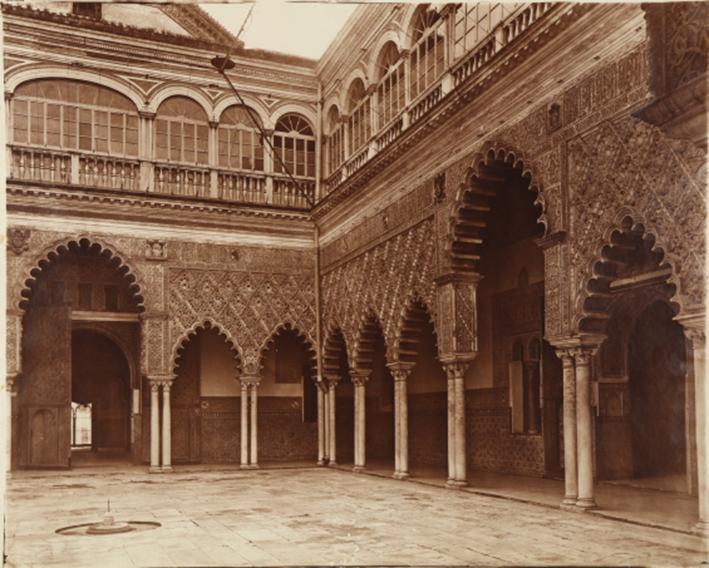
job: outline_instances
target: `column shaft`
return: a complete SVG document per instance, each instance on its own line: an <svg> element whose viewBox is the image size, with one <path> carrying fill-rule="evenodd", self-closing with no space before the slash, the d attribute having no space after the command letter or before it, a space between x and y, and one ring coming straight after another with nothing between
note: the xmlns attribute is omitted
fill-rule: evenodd
<svg viewBox="0 0 709 568"><path fill-rule="evenodd" d="M563 423L565 490L562 505L575 505L578 497L577 451L576 396L576 378L573 355L566 351L557 353L562 358L563 368Z"/></svg>
<svg viewBox="0 0 709 568"><path fill-rule="evenodd" d="M462 485L467 483L466 454L466 435L465 412L465 388L463 371L461 368L455 378L455 465L456 475L455 479L457 485Z"/></svg>
<svg viewBox="0 0 709 568"><path fill-rule="evenodd" d="M456 457L455 438L455 383L453 373L449 371L447 385L447 443L448 465L448 480L449 484L453 484L456 476L456 468L455 461Z"/></svg>
<svg viewBox="0 0 709 568"><path fill-rule="evenodd" d="M171 409L170 398L171 382L169 381L164 381L162 386L163 390L162 426L162 471L171 471Z"/></svg>
<svg viewBox="0 0 709 568"><path fill-rule="evenodd" d="M254 467L258 466L258 398L258 383L251 383L250 387L251 389L251 401L250 416L251 420L250 443L250 466Z"/></svg>
<svg viewBox="0 0 709 568"><path fill-rule="evenodd" d="M151 418L150 435L150 471L159 471L160 467L160 427L159 404L159 383L150 381L151 399L151 405L150 414Z"/></svg>
<svg viewBox="0 0 709 568"><path fill-rule="evenodd" d="M249 403L248 399L249 395L248 388L248 383L241 381L241 398L240 403L241 407L240 426L240 463L241 467L247 467L249 463L249 448L248 439L249 434L248 429L249 419L248 415L249 409Z"/></svg>
<svg viewBox="0 0 709 568"><path fill-rule="evenodd" d="M326 382L323 387L322 395L323 405L323 425L324 439L323 443L324 455L324 461L329 463L330 455L330 416L329 387Z"/></svg>
<svg viewBox="0 0 709 568"><path fill-rule="evenodd" d="M697 532L709 536L709 387L707 380L706 357L706 338L703 330L694 330L691 335L693 351L693 366L695 390L695 418L697 453L697 463L698 481L697 485L698 503L698 512L699 520L696 526Z"/></svg>
<svg viewBox="0 0 709 568"><path fill-rule="evenodd" d="M358 470L360 466L360 437L359 433L360 423L360 385L356 383L354 385L354 469Z"/></svg>
<svg viewBox="0 0 709 568"><path fill-rule="evenodd" d="M590 361L591 351L583 349L576 352L576 373L577 387L576 398L577 404L576 409L577 419L578 485L578 495L577 506L586 509L595 507L593 475L593 434L592 430L593 424L591 407Z"/></svg>
<svg viewBox="0 0 709 568"><path fill-rule="evenodd" d="M332 382L329 386L328 394L329 402L329 457L331 465L336 465L336 391L335 393L336 383Z"/></svg>
<svg viewBox="0 0 709 568"><path fill-rule="evenodd" d="M398 369L393 372L395 383L395 397L396 425L395 440L398 444L396 455L397 460L394 477L402 479L409 477L408 468L408 415L407 392L406 379L410 371Z"/></svg>
<svg viewBox="0 0 709 568"><path fill-rule="evenodd" d="M398 477L400 472L401 454L401 413L400 404L401 400L400 389L400 383L394 376L394 445L394 477Z"/></svg>
<svg viewBox="0 0 709 568"><path fill-rule="evenodd" d="M13 427L13 400L15 393L15 377L8 377L6 380L6 459L6 471L11 471L12 467L12 449Z"/></svg>
<svg viewBox="0 0 709 568"><path fill-rule="evenodd" d="M317 417L318 439L318 465L323 465L325 462L325 431L324 408L323 392L319 384L317 386Z"/></svg>

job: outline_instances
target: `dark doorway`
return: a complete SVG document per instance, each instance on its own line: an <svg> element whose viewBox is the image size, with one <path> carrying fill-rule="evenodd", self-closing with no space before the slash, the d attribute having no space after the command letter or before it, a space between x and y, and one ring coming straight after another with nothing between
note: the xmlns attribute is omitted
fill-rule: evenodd
<svg viewBox="0 0 709 568"><path fill-rule="evenodd" d="M90 435L86 438L77 438L72 446L72 459L74 465L105 459L130 459L131 439L130 431L131 405L130 370L124 353L113 341L104 335L90 330L77 330L72 333L72 407L90 408ZM88 444L81 441L89 439Z"/></svg>
<svg viewBox="0 0 709 568"><path fill-rule="evenodd" d="M631 428L634 477L640 478L666 476L686 473L685 408L686 345L681 326L674 321L672 309L664 302L658 301L646 308L635 322L629 343L628 360L631 401Z"/></svg>

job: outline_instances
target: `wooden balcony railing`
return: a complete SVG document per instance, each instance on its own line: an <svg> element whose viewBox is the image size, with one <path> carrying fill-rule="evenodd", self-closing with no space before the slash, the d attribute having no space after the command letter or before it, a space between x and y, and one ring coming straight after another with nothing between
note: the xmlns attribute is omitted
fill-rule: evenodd
<svg viewBox="0 0 709 568"><path fill-rule="evenodd" d="M266 176L256 174L237 172L219 171L217 177L217 189L218 197L226 201L254 204L263 204L268 202L266 188Z"/></svg>
<svg viewBox="0 0 709 568"><path fill-rule="evenodd" d="M180 196L199 197L210 197L210 174L209 169L179 165L155 164L154 169L154 189L156 193Z"/></svg>
<svg viewBox="0 0 709 568"><path fill-rule="evenodd" d="M139 191L140 169L140 164L138 160L127 160L115 158L96 156L78 155L78 183L82 185L109 189Z"/></svg>
<svg viewBox="0 0 709 568"><path fill-rule="evenodd" d="M67 153L37 148L13 146L10 149L8 179L58 183L69 183L71 176L71 156Z"/></svg>

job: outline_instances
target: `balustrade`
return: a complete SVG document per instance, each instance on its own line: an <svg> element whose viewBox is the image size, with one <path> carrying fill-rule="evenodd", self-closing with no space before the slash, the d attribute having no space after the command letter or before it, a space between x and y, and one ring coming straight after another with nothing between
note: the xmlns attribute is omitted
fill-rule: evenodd
<svg viewBox="0 0 709 568"><path fill-rule="evenodd" d="M369 148L370 147L366 146L358 152L360 153L355 154L353 158L349 160L347 164L345 165L346 173L348 176L356 171L368 160L369 154Z"/></svg>
<svg viewBox="0 0 709 568"><path fill-rule="evenodd" d="M79 155L78 164L78 184L87 186L110 189L135 191L139 190L140 166L138 160L129 160L101 156Z"/></svg>
<svg viewBox="0 0 709 568"><path fill-rule="evenodd" d="M37 148L31 148L11 146L11 161L9 171L9 179L59 183L69 183L71 176L71 158L69 154Z"/></svg>
<svg viewBox="0 0 709 568"><path fill-rule="evenodd" d="M268 202L266 188L266 180L265 176L245 173L241 172L235 172L219 171L217 179L218 198L228 201L256 204L263 204Z"/></svg>
<svg viewBox="0 0 709 568"><path fill-rule="evenodd" d="M442 97L442 85L439 83L433 87L430 91L426 93L411 106L409 113L411 124L415 123L419 120L439 102Z"/></svg>
<svg viewBox="0 0 709 568"><path fill-rule="evenodd" d="M305 209L310 207L308 200L314 201L315 188L315 184L314 180L305 180L301 179L297 180L300 187L300 192L291 179L274 177L273 182L273 190L272 203L278 206L291 207Z"/></svg>
<svg viewBox="0 0 709 568"><path fill-rule="evenodd" d="M193 197L209 197L210 189L210 173L208 169L176 165L156 164L154 168L154 188L157 193Z"/></svg>
<svg viewBox="0 0 709 568"><path fill-rule="evenodd" d="M377 137L376 142L377 152L388 146L398 138L403 131L403 118L401 116L391 124Z"/></svg>

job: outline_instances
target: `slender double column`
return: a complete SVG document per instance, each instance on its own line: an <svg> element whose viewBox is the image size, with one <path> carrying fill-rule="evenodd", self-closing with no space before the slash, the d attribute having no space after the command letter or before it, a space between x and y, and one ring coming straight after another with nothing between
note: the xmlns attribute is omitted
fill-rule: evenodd
<svg viewBox="0 0 709 568"><path fill-rule="evenodd" d="M336 458L336 389L339 379L338 377L328 377L328 386L326 395L327 397L327 429L329 465L337 465Z"/></svg>
<svg viewBox="0 0 709 568"><path fill-rule="evenodd" d="M171 410L170 395L172 380L161 380L162 392L162 462L161 471L166 472L172 471L171 460Z"/></svg>
<svg viewBox="0 0 709 568"><path fill-rule="evenodd" d="M354 419L355 423L354 444L354 471L357 472L364 470L366 462L366 383L369 379L369 371L358 371L353 375L352 380L354 387Z"/></svg>
<svg viewBox="0 0 709 568"><path fill-rule="evenodd" d="M703 317L694 317L681 322L684 328L685 335L691 347L692 353L691 363L694 380L695 420L697 455L697 470L698 520L694 531L709 538L709 388L706 363L706 336Z"/></svg>
<svg viewBox="0 0 709 568"><path fill-rule="evenodd" d="M6 464L6 471L10 471L12 467L13 427L13 417L15 412L14 405L14 400L16 397L16 386L17 374L8 374L6 378Z"/></svg>
<svg viewBox="0 0 709 568"><path fill-rule="evenodd" d="M574 353L572 349L556 350L557 356L562 360L563 368L563 422L564 456L565 490L562 506L575 506L578 496L577 460L576 441L577 437L576 420L576 378L574 362Z"/></svg>
<svg viewBox="0 0 709 568"><path fill-rule="evenodd" d="M389 366L394 379L395 444L395 469L393 477L397 479L405 479L409 477L408 464L408 405L407 380L411 372L413 366L400 363L395 363Z"/></svg>
<svg viewBox="0 0 709 568"><path fill-rule="evenodd" d="M464 375L469 363L461 361L455 361L444 364L448 380L447 384L448 448L448 479L447 484L454 487L467 486L466 434L465 401L465 390Z"/></svg>
<svg viewBox="0 0 709 568"><path fill-rule="evenodd" d="M330 460L330 440L331 436L330 429L330 409L329 388L329 384L328 380L324 379L318 383L318 394L319 400L322 400L322 412L319 417L322 423L323 437L322 443L323 449L323 465L327 465Z"/></svg>
<svg viewBox="0 0 709 568"><path fill-rule="evenodd" d="M241 468L250 469L258 468L258 388L260 381L258 376L250 375L241 376L241 393L240 446Z"/></svg>

